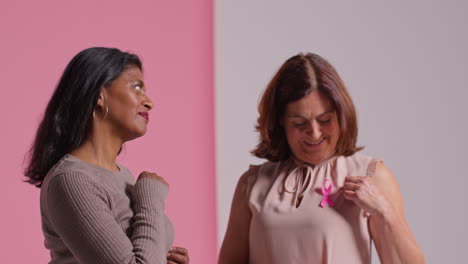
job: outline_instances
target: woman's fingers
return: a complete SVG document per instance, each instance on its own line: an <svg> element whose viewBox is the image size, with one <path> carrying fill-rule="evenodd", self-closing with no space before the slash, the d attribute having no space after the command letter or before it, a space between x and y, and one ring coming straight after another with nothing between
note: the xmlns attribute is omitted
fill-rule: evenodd
<svg viewBox="0 0 468 264"><path fill-rule="evenodd" d="M179 253L171 252L173 253L168 253L167 261L172 261L178 264L188 264L189 262L189 257L185 255L183 255Z"/></svg>
<svg viewBox="0 0 468 264"><path fill-rule="evenodd" d="M362 183L365 177L359 176L347 176L345 179L345 183L347 182L358 183Z"/></svg>
<svg viewBox="0 0 468 264"><path fill-rule="evenodd" d="M347 176L343 185L344 195L345 199L351 200L358 206L366 212L370 214L374 213L386 204L383 195L377 187L375 183L375 179L371 177L365 176L362 177L358 176Z"/></svg>
<svg viewBox="0 0 468 264"><path fill-rule="evenodd" d="M345 190L343 193L344 197L348 200L353 200L357 199L357 193L355 191Z"/></svg>
<svg viewBox="0 0 468 264"><path fill-rule="evenodd" d="M350 182L345 182L343 186L344 190L347 191L355 191L359 189L360 185L361 184Z"/></svg>
<svg viewBox="0 0 468 264"><path fill-rule="evenodd" d="M168 251L171 252L173 252L178 253L183 255L188 256L188 250L186 248L180 247L172 247L174 248L170 248L172 249Z"/></svg>
<svg viewBox="0 0 468 264"><path fill-rule="evenodd" d="M160 181L166 185L169 186L169 185L164 178L155 173L146 171L144 171L138 176L138 180L141 179L145 178L149 178Z"/></svg>
<svg viewBox="0 0 468 264"><path fill-rule="evenodd" d="M167 258L168 259L168 263L171 263L171 260L173 263L180 264L188 264L189 262L188 250L184 248L180 247L174 247L169 250Z"/></svg>
<svg viewBox="0 0 468 264"><path fill-rule="evenodd" d="M345 198L349 200L352 200L358 197L356 192L358 192L362 186L365 180L364 177L356 176L347 176L344 183L343 188Z"/></svg>

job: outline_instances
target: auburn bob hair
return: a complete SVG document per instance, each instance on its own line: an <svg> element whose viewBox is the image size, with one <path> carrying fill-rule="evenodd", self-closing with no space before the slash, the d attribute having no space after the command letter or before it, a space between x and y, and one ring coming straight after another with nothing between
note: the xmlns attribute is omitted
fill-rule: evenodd
<svg viewBox="0 0 468 264"><path fill-rule="evenodd" d="M318 91L328 98L337 112L338 119L341 135L337 143L335 154L347 156L351 155L364 148L356 146L358 133L356 111L351 98L343 82L337 72L331 64L323 58L316 54L308 53L306 54L299 54L288 59L280 68L268 85L261 99L258 107L259 115L257 122L256 129L259 133L259 143L251 153L260 158L264 158L270 161L280 161L288 159L291 155L291 151L287 142L284 128L282 124L287 105L304 97L314 91Z"/></svg>

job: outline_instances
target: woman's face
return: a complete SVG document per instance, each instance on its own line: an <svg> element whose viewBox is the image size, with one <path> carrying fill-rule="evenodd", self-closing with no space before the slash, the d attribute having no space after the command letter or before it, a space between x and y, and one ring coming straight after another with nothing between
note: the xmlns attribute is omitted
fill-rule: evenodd
<svg viewBox="0 0 468 264"><path fill-rule="evenodd" d="M111 123L112 127L113 133L120 137L125 141L139 137L145 134L149 120L149 116L148 111L151 110L153 105L151 100L146 96L146 88L143 79L143 75L139 68L135 66L131 66L127 70L123 71L119 77L113 81L111 85L103 89L103 98L104 106L102 107L105 115L107 104L109 111L106 119Z"/></svg>
<svg viewBox="0 0 468 264"><path fill-rule="evenodd" d="M340 136L340 132L337 114L329 99L324 96L318 91L314 91L297 101L289 103L286 108L286 112L284 118L284 124L287 140L290 148L294 156L300 160L313 164L319 163L325 160L334 154L338 140Z"/></svg>

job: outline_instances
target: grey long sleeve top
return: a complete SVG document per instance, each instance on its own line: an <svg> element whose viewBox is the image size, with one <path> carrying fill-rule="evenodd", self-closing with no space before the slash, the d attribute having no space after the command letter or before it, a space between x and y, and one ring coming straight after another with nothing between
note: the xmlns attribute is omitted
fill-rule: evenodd
<svg viewBox="0 0 468 264"><path fill-rule="evenodd" d="M120 172L113 172L85 162L71 155L66 155L50 170L41 187L40 202L43 232L45 237L45 247L50 250L52 264L70 263L121 264L143 263L148 264L167 264L166 255L173 242L174 236L173 226L168 218L164 213L165 201L168 191L167 186L161 182L153 179L147 178L135 181L129 170L119 165Z"/></svg>

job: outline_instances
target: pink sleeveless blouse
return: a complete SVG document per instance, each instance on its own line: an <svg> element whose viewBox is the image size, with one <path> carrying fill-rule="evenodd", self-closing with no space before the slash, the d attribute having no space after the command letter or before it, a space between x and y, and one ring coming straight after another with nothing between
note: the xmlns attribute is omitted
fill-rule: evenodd
<svg viewBox="0 0 468 264"><path fill-rule="evenodd" d="M249 170L248 183L249 206L252 214L249 236L249 252L251 264L290 264L294 263L353 264L371 263L371 241L368 224L368 216L353 202L345 199L341 190L346 176L373 176L378 160L373 158L357 153L348 157L340 156L331 158L313 167L303 162L292 159L281 162L269 162L256 166L251 166ZM326 179L328 188L330 182L334 185L328 198L335 204L331 207L327 204L323 207L319 206L323 199L322 186Z"/></svg>

